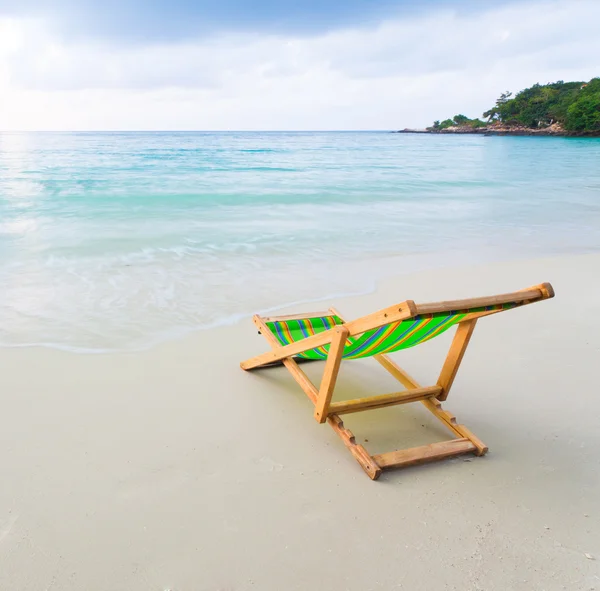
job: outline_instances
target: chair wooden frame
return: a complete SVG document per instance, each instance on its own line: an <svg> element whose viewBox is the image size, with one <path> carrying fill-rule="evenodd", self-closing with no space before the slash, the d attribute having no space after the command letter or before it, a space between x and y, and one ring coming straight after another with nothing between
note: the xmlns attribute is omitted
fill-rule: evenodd
<svg viewBox="0 0 600 591"><path fill-rule="evenodd" d="M480 456L488 452L488 447L464 425L458 423L454 415L441 407L447 398L479 318L503 311L497 310L475 312L467 315L459 324L435 386L423 387L386 355L374 355L375 359L407 389L405 391L338 402L331 401L340 367L346 339L387 324L421 315L471 309L511 303L524 305L554 297L554 290L548 282L521 291L489 297L431 303L418 305L409 300L347 323L337 310L330 308L326 311L309 314L269 317L253 316L253 322L272 347L271 351L244 361L240 365L245 371L283 363L315 406L314 417L320 423L328 422L370 478L376 480L383 470L414 465L470 453ZM361 445L356 443L354 434L345 427L340 415L413 402L420 402L455 435L455 439L418 447L372 455ZM283 347L267 326L267 322L337 315L344 323ZM330 344L322 380L319 389L312 383L293 356L325 344Z"/></svg>

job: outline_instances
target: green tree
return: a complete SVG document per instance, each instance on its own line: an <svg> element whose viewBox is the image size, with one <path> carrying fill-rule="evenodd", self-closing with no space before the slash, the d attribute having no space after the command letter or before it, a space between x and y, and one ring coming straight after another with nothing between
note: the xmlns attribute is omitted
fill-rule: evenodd
<svg viewBox="0 0 600 591"><path fill-rule="evenodd" d="M589 132L600 131L600 92L595 93L587 93L574 102L567 110L567 115L565 125L568 130L580 132Z"/></svg>
<svg viewBox="0 0 600 591"><path fill-rule="evenodd" d="M513 93L507 91L502 93L499 99L496 100L495 106L491 109L483 113L483 117L487 118L490 122L499 118L500 114L501 107L509 100Z"/></svg>
<svg viewBox="0 0 600 591"><path fill-rule="evenodd" d="M459 114L454 116L453 120L455 124L455 125L460 126L468 124L471 120L467 117L465 115Z"/></svg>
<svg viewBox="0 0 600 591"><path fill-rule="evenodd" d="M599 78L595 78L589 81L585 87L586 88L582 88L582 93L593 93L600 92L600 76Z"/></svg>
<svg viewBox="0 0 600 591"><path fill-rule="evenodd" d="M570 82L558 81L544 85L536 84L519 92L513 97L508 93L503 93L496 103L495 107L483 114L506 124L520 124L530 128L545 127L555 122L565 123L568 108L577 98L582 91L583 82Z"/></svg>

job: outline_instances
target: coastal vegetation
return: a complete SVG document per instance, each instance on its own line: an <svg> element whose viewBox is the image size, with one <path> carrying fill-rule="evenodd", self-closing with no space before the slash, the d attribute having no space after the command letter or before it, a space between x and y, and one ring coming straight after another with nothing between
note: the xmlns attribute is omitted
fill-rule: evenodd
<svg viewBox="0 0 600 591"><path fill-rule="evenodd" d="M513 96L511 92L503 92L493 107L483 113L484 121L480 119L470 119L463 115L457 115L450 119L436 122L427 130L433 132L471 132L500 130L509 132L513 130L547 132L555 134L576 135L600 135L600 78L595 78L587 82L568 82L560 81L543 85L536 84L519 92Z"/></svg>
<svg viewBox="0 0 600 591"><path fill-rule="evenodd" d="M487 124L483 121L477 118L475 119L470 119L464 115L460 114L455 116L451 119L447 119L443 121L435 121L431 129L436 130L441 130L451 128L449 127L468 126L474 128L478 128L485 127Z"/></svg>

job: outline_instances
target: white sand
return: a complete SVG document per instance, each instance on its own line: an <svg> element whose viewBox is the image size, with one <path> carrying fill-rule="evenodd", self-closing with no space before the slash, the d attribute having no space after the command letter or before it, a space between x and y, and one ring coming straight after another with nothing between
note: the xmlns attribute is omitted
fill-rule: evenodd
<svg viewBox="0 0 600 591"><path fill-rule="evenodd" d="M377 483L369 480L329 426L316 424L309 401L283 368L244 374L238 362L267 349L249 319L235 326L199 334L137 354L86 356L39 349L0 350L0 589L65 591L210 590L486 590L600 590L600 256L586 255L424 273L390 280L373 295L332 302L351 318L404 299L431 300L493 294L550 280L557 298L480 321L446 407L491 447L486 458L470 456L384 474ZM348 416L346 422L372 453L446 439L450 435L417 404ZM392 391L398 386L374 361L344 363L339 388L341 396ZM434 383L451 333L394 357L424 384ZM316 376L319 364L310 364L308 372Z"/></svg>

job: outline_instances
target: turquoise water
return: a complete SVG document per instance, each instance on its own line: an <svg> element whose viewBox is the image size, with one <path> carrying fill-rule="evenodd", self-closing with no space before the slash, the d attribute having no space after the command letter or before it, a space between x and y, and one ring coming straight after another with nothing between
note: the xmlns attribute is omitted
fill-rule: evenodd
<svg viewBox="0 0 600 591"><path fill-rule="evenodd" d="M199 328L215 325L279 304L371 289L377 277L373 260L392 256L397 274L427 265L592 251L600 248L600 140L589 139L432 136L360 132L330 133L0 133L0 344L8 346L43 344L79 350L131 350ZM346 272L353 264L359 276Z"/></svg>

